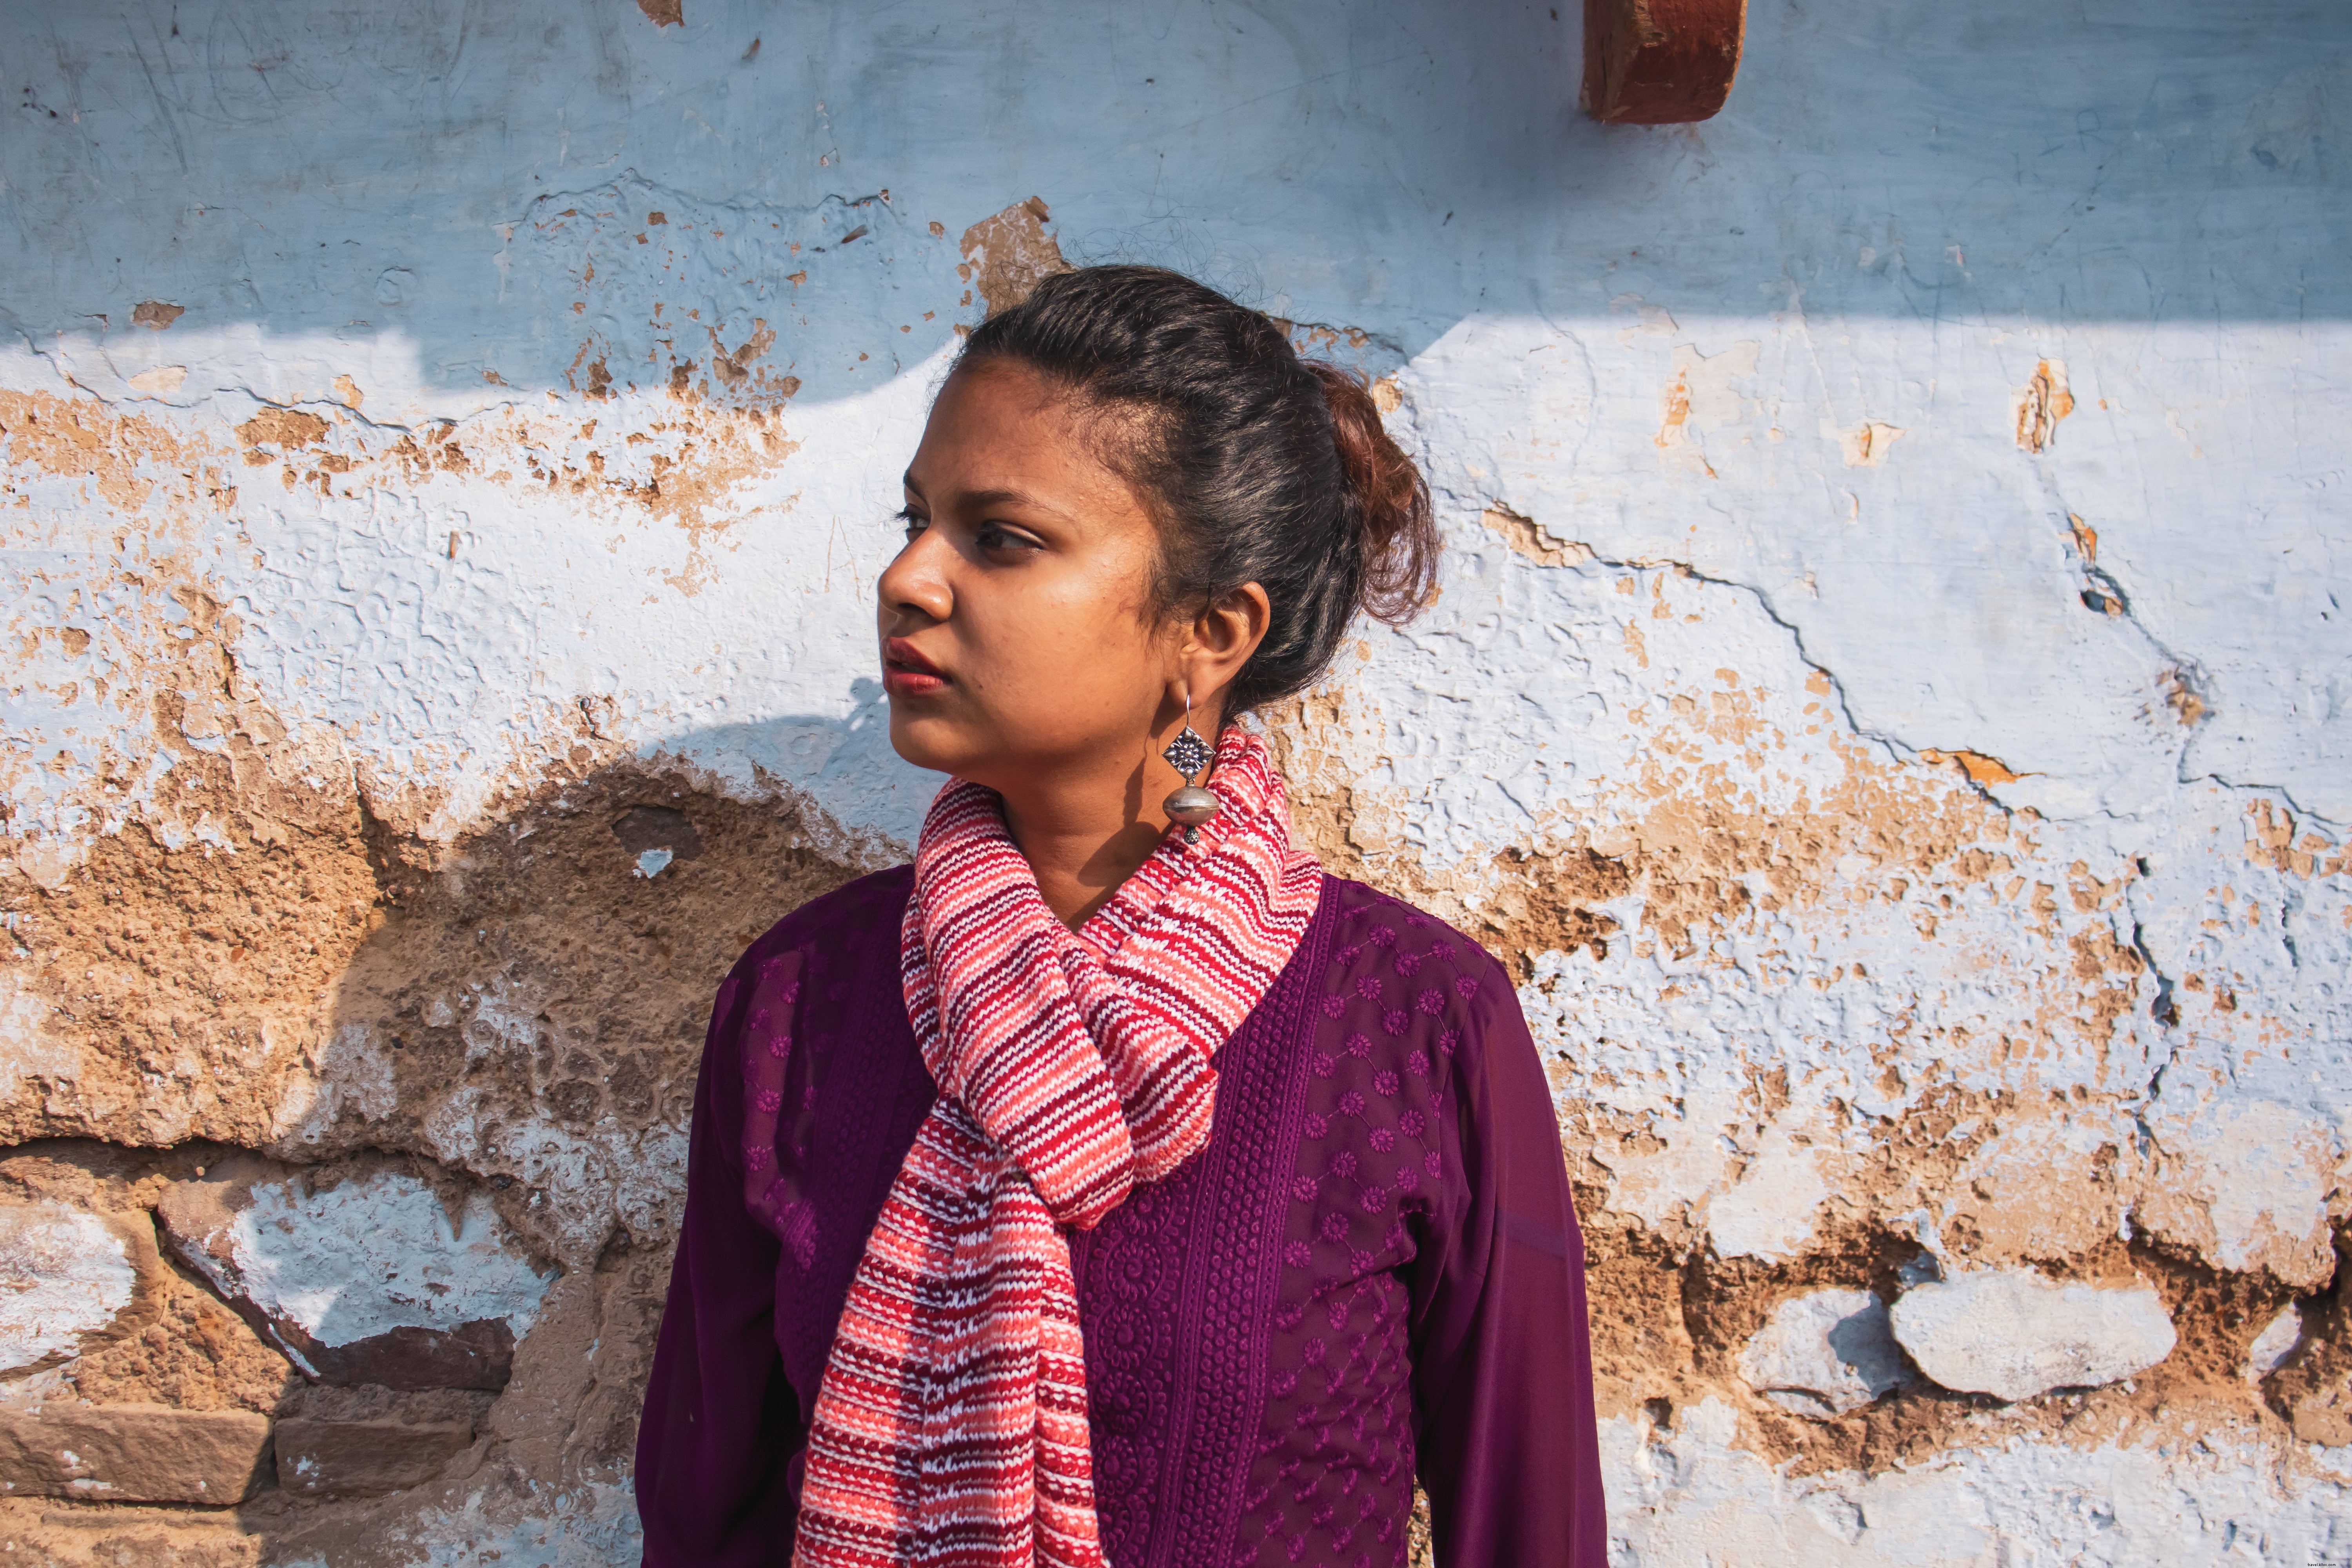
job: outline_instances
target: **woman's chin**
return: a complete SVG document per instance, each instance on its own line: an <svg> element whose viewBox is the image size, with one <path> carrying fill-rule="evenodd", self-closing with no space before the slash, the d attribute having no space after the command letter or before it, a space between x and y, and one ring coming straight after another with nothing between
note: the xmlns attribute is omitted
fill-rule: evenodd
<svg viewBox="0 0 2352 1568"><path fill-rule="evenodd" d="M894 702L890 710L889 735L892 747L902 759L916 767L945 773L961 773L975 758L975 749L939 717L908 710L910 706Z"/></svg>

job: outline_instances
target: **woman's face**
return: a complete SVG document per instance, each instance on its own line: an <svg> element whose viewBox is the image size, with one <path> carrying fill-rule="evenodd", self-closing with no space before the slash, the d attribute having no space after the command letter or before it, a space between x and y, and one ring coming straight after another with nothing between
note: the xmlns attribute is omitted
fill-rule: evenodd
<svg viewBox="0 0 2352 1568"><path fill-rule="evenodd" d="M1184 675L1181 632L1153 614L1150 590L1156 531L1139 495L1096 455L1096 441L1118 438L1117 426L1076 413L1032 370L1002 363L961 369L943 386L905 479L907 543L880 579L878 617L893 746L908 762L1003 790L1048 776L1133 774L1139 787L1154 730Z"/></svg>

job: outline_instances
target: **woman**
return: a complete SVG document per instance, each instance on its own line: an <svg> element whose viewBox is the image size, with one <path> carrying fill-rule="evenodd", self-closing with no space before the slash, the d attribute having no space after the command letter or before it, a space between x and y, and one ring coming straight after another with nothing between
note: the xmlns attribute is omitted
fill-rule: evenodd
<svg viewBox="0 0 2352 1568"><path fill-rule="evenodd" d="M1300 360L1269 321L1172 272L1107 267L1057 275L975 330L939 395L906 479L907 544L879 582L879 628L894 747L911 763L953 775L926 818L914 866L875 874L801 908L750 948L718 995L694 1112L686 1215L639 1436L636 1482L649 1564L1402 1565L1418 1475L1444 1568L1600 1568L1604 1542L1578 1235L1546 1082L1507 978L1473 942L1397 900L1325 874L1291 840L1284 784L1261 741L1230 721L1314 681L1358 610L1401 621L1429 598L1438 544L1425 489L1355 377Z"/></svg>

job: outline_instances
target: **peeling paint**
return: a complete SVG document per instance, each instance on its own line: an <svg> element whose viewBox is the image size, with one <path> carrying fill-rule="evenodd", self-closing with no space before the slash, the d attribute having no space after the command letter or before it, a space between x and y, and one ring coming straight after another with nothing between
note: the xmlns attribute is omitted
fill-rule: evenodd
<svg viewBox="0 0 2352 1568"><path fill-rule="evenodd" d="M729 13L647 0L588 22L164 12L49 16L0 165L15 206L0 292L0 632L12 654L0 707L0 1209L102 1230L18 1303L73 1299L0 1360L0 1405L243 1412L310 1435L429 1428L418 1479L342 1497L311 1477L238 1512L0 1498L7 1536L63 1562L592 1563L635 1554L627 1447L677 1217L696 1050L716 980L761 929L807 898L904 856L935 783L892 756L869 620L903 464L961 334L1073 261L1165 260L1238 292L1308 351L1364 372L1390 429L1423 462L1449 546L1439 603L1411 628L1360 627L1326 685L1260 718L1293 778L1299 835L1332 867L1431 907L1504 960L1544 1057L1587 1237L1615 1553L1626 1563L2305 1560L2352 1532L2352 1330L2340 1270L2352 1184L2352 648L2331 365L2347 352L2336 93L2294 17L2181 7L2099 25L2014 5L1857 30L1761 5L1735 110L1697 139L1559 120L1575 43L1540 11L1431 19L1408 5L1234 16L843 11L817 45ZM2130 1369L2094 1388L1987 1378L1932 1333L1906 1360L1893 1328L1984 1280L2129 1307ZM275 1205L239 1246L281 1261L271 1303L154 1249L240 1163ZM450 1360L309 1362L347 1310L375 1337L442 1332L436 1282L512 1328L495 1379ZM2110 1373L2009 1311L1969 1354Z"/></svg>
<svg viewBox="0 0 2352 1568"><path fill-rule="evenodd" d="M964 260L958 268L958 274L971 282L990 311L1018 303L1040 278L1067 268L1057 242L1044 227L1051 214L1044 200L1034 195L966 228L959 246Z"/></svg>
<svg viewBox="0 0 2352 1568"><path fill-rule="evenodd" d="M2058 424L2074 412L2074 401L2068 388L2066 368L2063 360L2040 360L2032 377L2016 395L2013 416L2017 445L2026 452L2039 454L2048 449L2055 437Z"/></svg>

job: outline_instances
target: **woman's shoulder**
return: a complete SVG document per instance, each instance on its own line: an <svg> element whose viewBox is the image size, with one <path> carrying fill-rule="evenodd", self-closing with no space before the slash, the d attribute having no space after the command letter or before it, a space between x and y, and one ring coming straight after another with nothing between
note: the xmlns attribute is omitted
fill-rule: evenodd
<svg viewBox="0 0 2352 1568"><path fill-rule="evenodd" d="M743 954L746 961L763 962L783 953L839 945L863 949L877 931L887 931L895 952L898 928L912 885L912 865L899 865L857 878L794 908L752 942Z"/></svg>
<svg viewBox="0 0 2352 1568"><path fill-rule="evenodd" d="M1368 1082L1376 1095L1389 1095L1427 1074L1430 1108L1444 1108L1457 1134L1489 1151L1505 1143L1558 1148L1558 1131L1550 1115L1549 1078L1527 1025L1511 970L1477 942L1433 914L1361 884L1333 878L1325 890L1336 920L1322 1005L1325 1042L1308 1064L1318 1077Z"/></svg>
<svg viewBox="0 0 2352 1568"><path fill-rule="evenodd" d="M1331 901L1335 929L1330 942L1334 973L1383 963L1400 977L1418 974L1421 963L1434 961L1446 966L1456 977L1474 977L1482 984L1490 980L1509 985L1504 968L1483 945L1445 921L1394 895L1356 880L1327 873L1325 898ZM1469 993L1457 986L1456 992L1465 1000Z"/></svg>
<svg viewBox="0 0 2352 1568"><path fill-rule="evenodd" d="M713 1004L701 1068L709 1101L698 1113L696 1137L711 1140L758 1180L750 1192L756 1211L773 1173L781 1115L788 1124L815 1102L803 1100L826 1074L823 1062L849 1056L862 1060L905 1031L905 1009L898 1005L901 916L911 887L911 867L898 867L855 879L798 906L747 947L723 982ZM800 1109L785 1116L787 1099Z"/></svg>
<svg viewBox="0 0 2352 1568"><path fill-rule="evenodd" d="M912 883L912 867L901 865L858 878L798 906L753 941L741 953L720 987L712 1010L714 1027L719 1035L729 1034L749 1006L779 1001L810 974L875 962L886 952L890 969L896 970L899 925Z"/></svg>
<svg viewBox="0 0 2352 1568"><path fill-rule="evenodd" d="M1496 1006L1517 1006L1516 988L1504 966L1478 942L1440 918L1365 883L1328 876L1325 894L1331 921L1323 1014L1333 1020L1347 1015L1371 1026L1370 1036L1395 1041L1434 1032L1447 1041L1446 1055L1466 1037L1484 1034L1484 1025Z"/></svg>

